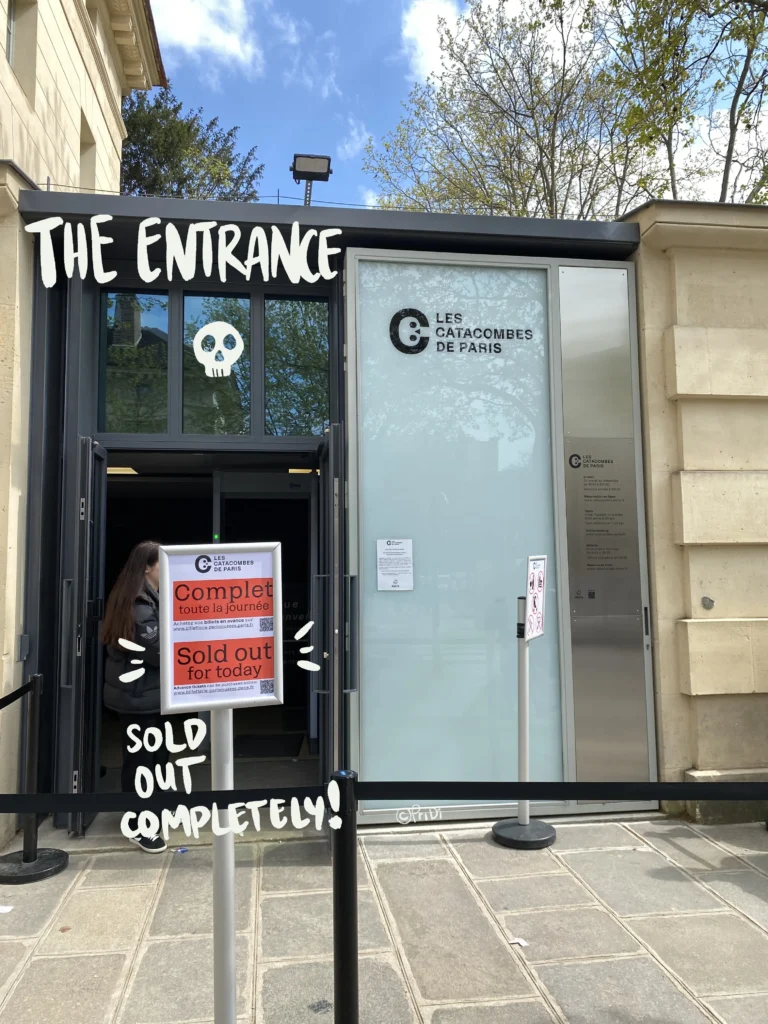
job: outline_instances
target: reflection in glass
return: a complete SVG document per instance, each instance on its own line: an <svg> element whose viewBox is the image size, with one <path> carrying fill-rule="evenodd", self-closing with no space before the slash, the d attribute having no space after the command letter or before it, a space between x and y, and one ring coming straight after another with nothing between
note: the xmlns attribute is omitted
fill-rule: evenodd
<svg viewBox="0 0 768 1024"><path fill-rule="evenodd" d="M251 375L250 346L250 302L248 298L231 296L199 296L185 295L184 300L183 394L183 430L187 433L222 435L241 435L250 433ZM210 334L202 340L198 356L195 352L193 342L200 328L220 321L236 329L242 339L244 347L238 357L235 339L231 334L223 338Z"/></svg>
<svg viewBox="0 0 768 1024"><path fill-rule="evenodd" d="M563 770L549 388L547 282L545 270L360 261L359 286L360 651L365 694L361 704L361 775L367 779L515 780L516 776L516 598L524 590L527 555L549 555L546 635L531 644L531 779L561 779ZM414 590L386 593L377 589L376 542L382 538L407 538L413 541ZM392 339L400 309L417 311L400 325L400 341L417 351L405 353Z"/></svg>
<svg viewBox="0 0 768 1024"><path fill-rule="evenodd" d="M102 295L102 364L103 368L100 428L107 432L134 433L165 433L167 429L167 409L168 295L158 293L107 292Z"/></svg>
<svg viewBox="0 0 768 1024"><path fill-rule="evenodd" d="M329 422L328 304L326 300L279 298L265 300L265 433L274 436L301 436L322 435Z"/></svg>

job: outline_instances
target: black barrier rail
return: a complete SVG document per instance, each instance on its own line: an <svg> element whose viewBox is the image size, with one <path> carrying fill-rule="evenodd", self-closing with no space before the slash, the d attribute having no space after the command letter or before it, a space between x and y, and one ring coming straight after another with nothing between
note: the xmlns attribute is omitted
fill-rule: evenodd
<svg viewBox="0 0 768 1024"><path fill-rule="evenodd" d="M339 787L339 806L330 808L340 820L331 831L333 888L334 1024L359 1024L359 985L357 891L357 813L359 800L397 801L406 800L466 800L495 803L515 800L615 802L710 800L768 801L768 783L599 783L399 782L360 782L353 771L336 771L332 777ZM266 790L256 789L195 792L176 791L158 792L145 800L135 794L0 794L0 812L23 812L34 825L34 845L36 849L38 812L107 812L174 809L180 805L208 807L256 801L282 800L287 807L292 800L323 800L330 804L325 786ZM28 790L32 779L36 784L36 764L31 764L30 755L37 756L36 738L37 718L28 723ZM39 686L30 685L34 700L30 710L39 705ZM28 848L25 825L25 855Z"/></svg>
<svg viewBox="0 0 768 1024"><path fill-rule="evenodd" d="M33 682L30 681L4 697L0 699L0 711L26 694L31 692L33 688Z"/></svg>
<svg viewBox="0 0 768 1024"><path fill-rule="evenodd" d="M354 782L356 800L468 800L492 803L516 801L520 799L542 802L576 801L603 802L687 801L768 801L768 783L709 782L705 783L601 782L540 782L518 783L492 782ZM133 793L110 793L88 794L54 793L0 794L0 813L97 813L173 809L180 804L208 807L262 800L283 800L288 804L294 797L302 803L305 797L314 801L327 795L326 787L311 787L272 789L248 789L186 792L182 789L156 793L145 799Z"/></svg>

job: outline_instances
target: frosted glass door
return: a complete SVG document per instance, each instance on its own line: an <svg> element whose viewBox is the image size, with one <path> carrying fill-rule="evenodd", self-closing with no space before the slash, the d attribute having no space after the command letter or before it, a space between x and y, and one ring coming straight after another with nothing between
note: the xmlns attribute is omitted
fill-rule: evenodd
<svg viewBox="0 0 768 1024"><path fill-rule="evenodd" d="M549 560L546 636L531 643L531 779L556 781L562 779L562 742L554 531L546 270L360 260L358 267L357 360L360 613L360 773L363 780L513 780L517 779L516 598L524 592L527 555L546 554ZM413 590L378 589L377 540L411 539L413 554Z"/></svg>

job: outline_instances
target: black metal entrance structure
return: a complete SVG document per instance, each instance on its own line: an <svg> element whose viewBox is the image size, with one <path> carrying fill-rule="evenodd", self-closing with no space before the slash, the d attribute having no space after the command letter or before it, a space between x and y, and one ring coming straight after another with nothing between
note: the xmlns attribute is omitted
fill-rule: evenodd
<svg viewBox="0 0 768 1024"><path fill-rule="evenodd" d="M54 217L89 228L91 217L105 214L113 218L101 231L113 241L102 251L105 271L118 271L115 283L101 286L92 277L61 279L62 227L52 233L61 275L53 290L36 285L33 336L25 625L18 649L27 673L43 672L47 681L40 730L40 788L62 793L92 793L98 776L98 734L92 719L101 705L97 628L103 607L103 507L106 464L134 452L163 452L209 459L215 468L242 471L269 464L283 472L294 462L317 469L317 553L313 576L313 606L318 609L315 646L324 663L315 683L319 698L323 777L348 766L349 696L355 690L356 580L347 575L346 518L348 506L346 457L349 426L345 407L346 339L344 333L344 252L352 247L612 260L627 260L640 242L637 225L436 215L310 207L299 212L303 229L340 228L340 255L332 257L335 280L293 285L284 275L265 285L259 280L216 283L199 264L190 280L167 279L162 242L152 250L160 275L149 286L136 275L136 247L139 224L150 217L175 224L182 234L191 223L234 224L242 229L239 257L252 227L276 228L287 239L299 211L279 206L31 191L21 194L20 211L28 224ZM188 395L194 316L209 300L238 315L248 360L239 364L240 382L248 375L248 395L231 411L196 419ZM319 309L327 310L323 416L311 422L274 397L283 393L286 379L275 353L281 344L277 323L285 325L298 307L317 325ZM144 404L141 421L129 426L110 413L105 381L124 379L131 360L151 351L158 359L145 364L134 390ZM115 338L116 308L134 303L138 332ZM78 833L88 826L88 814L59 812L55 823ZM111 331L110 343L123 353L122 360L106 361L105 332ZM164 400L149 408L145 392L159 396Z"/></svg>

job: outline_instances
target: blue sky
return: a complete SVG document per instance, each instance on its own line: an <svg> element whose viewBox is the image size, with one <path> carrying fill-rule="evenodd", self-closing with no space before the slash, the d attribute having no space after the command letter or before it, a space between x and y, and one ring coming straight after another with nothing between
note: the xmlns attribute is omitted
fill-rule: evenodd
<svg viewBox="0 0 768 1024"><path fill-rule="evenodd" d="M455 23L465 0L151 0L166 69L175 93L188 106L201 106L208 117L218 116L223 127L239 125L241 148L256 144L265 169L261 192L264 200L277 194L302 197L302 186L295 186L288 170L294 151L331 154L333 174L329 184L315 184L313 198L348 204L372 203L374 182L362 172L363 147L370 136L378 140L396 125L411 86L435 68L438 57L437 22L441 15Z"/></svg>

